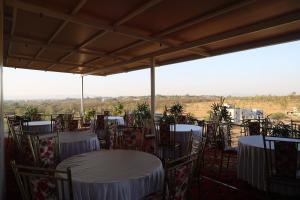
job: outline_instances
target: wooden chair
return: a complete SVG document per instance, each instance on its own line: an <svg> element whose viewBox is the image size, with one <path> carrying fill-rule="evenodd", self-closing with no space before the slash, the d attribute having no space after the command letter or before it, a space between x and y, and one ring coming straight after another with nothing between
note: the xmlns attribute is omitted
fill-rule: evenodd
<svg viewBox="0 0 300 200"><path fill-rule="evenodd" d="M176 128L175 124L161 123L156 127L156 138L155 136L156 142L156 155L164 162L168 160L173 160L177 157L179 157L181 150L181 146L176 140ZM170 127L174 127L171 131Z"/></svg>
<svg viewBox="0 0 300 200"><path fill-rule="evenodd" d="M182 200L187 199L188 195L188 193L192 178L193 174L193 171L196 160L195 158L191 158L190 155L189 155L177 159L172 161L167 161L166 166L166 178L165 176L166 185L168 189L168 193L165 194L166 198L166 199L173 200Z"/></svg>
<svg viewBox="0 0 300 200"><path fill-rule="evenodd" d="M291 120L291 130L294 137L296 137L300 138L300 120Z"/></svg>
<svg viewBox="0 0 300 200"><path fill-rule="evenodd" d="M286 141L282 141L278 140L278 137L266 137L266 135L263 135L263 140L265 157L266 169L266 173L267 195L269 196L271 191L271 187L275 185L283 185L289 188L293 188L298 191L300 187L300 155L299 151L300 147L300 142L297 140ZM275 193L278 191L272 191Z"/></svg>
<svg viewBox="0 0 300 200"><path fill-rule="evenodd" d="M23 200L49 199L70 199L70 200L74 199L73 196L72 179L70 167L65 171L50 169L32 167L19 165L16 165L15 161L12 161L11 164L18 186Z"/></svg>
<svg viewBox="0 0 300 200"><path fill-rule="evenodd" d="M29 136L30 142L32 146L34 157L35 166L50 168L55 168L57 164L58 164L60 160L59 155L59 140L58 133L50 136L45 137L35 136Z"/></svg>
<svg viewBox="0 0 300 200"><path fill-rule="evenodd" d="M97 135L100 142L100 146L105 148L109 148L109 139L110 141L108 130L108 126L107 121L105 115L100 114L102 115L96 115L95 127L94 125L95 129L94 131L96 135Z"/></svg>
<svg viewBox="0 0 300 200"><path fill-rule="evenodd" d="M193 158L189 155L188 156L184 156L172 161L168 161L166 164L165 169L165 181L164 188L163 192L158 192L151 194L144 198L144 200L183 200L188 199L188 194L190 186L192 181L193 171L196 160L197 159Z"/></svg>
<svg viewBox="0 0 300 200"><path fill-rule="evenodd" d="M222 123L224 124L220 124L219 129L220 140L219 141L219 146L218 146L221 151L221 155L219 167L219 174L222 172L223 168L223 164L225 159L227 159L226 164L226 168L228 169L229 167L230 159L233 158L237 159L237 149L236 147L232 147L231 142L231 124L229 123Z"/></svg>
<svg viewBox="0 0 300 200"><path fill-rule="evenodd" d="M138 149L137 138L137 134L138 130L136 128L132 127L128 127L123 130L123 133L121 143L121 148L126 149L136 150Z"/></svg>

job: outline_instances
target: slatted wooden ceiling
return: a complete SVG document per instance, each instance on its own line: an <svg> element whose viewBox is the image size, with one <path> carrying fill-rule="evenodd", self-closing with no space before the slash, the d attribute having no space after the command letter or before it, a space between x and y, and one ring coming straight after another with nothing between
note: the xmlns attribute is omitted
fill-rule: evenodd
<svg viewBox="0 0 300 200"><path fill-rule="evenodd" d="M50 71L97 75L105 75L141 69L149 67L151 58L154 57L158 66L201 58L267 45L300 39L300 0L270 0L266 1L258 0L237 0L138 0L23 0L5 0L5 12L4 35L5 65L11 67Z"/></svg>

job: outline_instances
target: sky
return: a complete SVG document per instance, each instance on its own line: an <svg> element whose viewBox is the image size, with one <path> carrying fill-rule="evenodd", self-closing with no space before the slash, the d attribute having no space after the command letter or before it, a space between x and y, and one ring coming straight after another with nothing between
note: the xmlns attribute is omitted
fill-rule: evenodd
<svg viewBox="0 0 300 200"><path fill-rule="evenodd" d="M287 43L222 55L181 63L159 67L156 68L156 94L165 95L219 95L226 96L230 95L235 96L270 95L287 95L293 92L300 94L300 41ZM3 86L5 100L24 99L51 99L74 98L80 98L81 92L81 77L77 74L72 74L8 68L4 68ZM104 96L108 97L127 96L142 96L150 94L150 70L146 69L137 71L102 77L98 76L84 76L84 96L89 97Z"/></svg>

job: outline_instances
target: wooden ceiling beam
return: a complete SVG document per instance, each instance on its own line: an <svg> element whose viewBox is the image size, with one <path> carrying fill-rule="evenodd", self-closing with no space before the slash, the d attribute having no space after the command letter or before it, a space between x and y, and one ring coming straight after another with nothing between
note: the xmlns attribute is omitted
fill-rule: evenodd
<svg viewBox="0 0 300 200"><path fill-rule="evenodd" d="M158 57L162 55L165 55L198 47L212 43L234 38L239 36L264 30L269 29L283 25L291 23L300 21L300 14L299 10L294 12L270 19L269 19L256 23L236 29L206 37L201 39L179 45L175 47L168 48L151 53L141 56L136 57L126 62L122 62L107 66L105 66L102 68L88 73L85 75L89 75L105 71L112 70L119 67L123 65L131 64L148 58L154 57Z"/></svg>
<svg viewBox="0 0 300 200"><path fill-rule="evenodd" d="M17 12L17 8L13 8L12 17L12 26L10 32L10 37L12 37L14 35L16 23ZM8 48L8 53L10 53L12 48L12 45L10 40Z"/></svg>
<svg viewBox="0 0 300 200"><path fill-rule="evenodd" d="M41 59L34 59L33 57L20 54L17 54L13 55L8 55L8 58L10 58L24 60L31 62L41 62L49 64L58 64L72 67L76 66L76 68L80 67L94 69L96 68L90 66L86 66L78 64L63 63L55 62L49 60ZM48 71L48 68L45 68L45 71Z"/></svg>
<svg viewBox="0 0 300 200"><path fill-rule="evenodd" d="M155 39L164 40L161 37L168 35L175 32L180 31L191 26L211 19L228 13L254 3L257 0L243 0L245 1L240 1L237 3L231 4L227 6L208 13L185 21L181 23L177 24L170 28L159 33L153 35L152 37L157 38ZM143 40L136 42L129 45L121 48L117 50L111 52L110 54L115 54L123 52L141 45L146 44L147 41ZM91 64L98 61L102 59L100 56L99 58L93 59L85 63L86 64ZM209 56L209 53L203 51L202 56ZM186 50L188 51L195 54L199 55L201 53L199 52L194 52L190 50ZM167 44L166 46L172 47L174 45ZM181 41L176 40L181 43L183 42Z"/></svg>
<svg viewBox="0 0 300 200"><path fill-rule="evenodd" d="M64 20L63 22L58 28L52 35L48 41L47 44L48 46L57 36L58 35L59 35L64 28L69 22L68 18L67 20ZM71 12L70 15L73 16L84 6L87 1L88 0L81 0L75 7ZM42 47L37 53L34 57L35 60L37 58L46 50L47 46L46 47ZM32 63L27 64L29 65Z"/></svg>
<svg viewBox="0 0 300 200"><path fill-rule="evenodd" d="M137 29L136 29L129 27L114 27L113 25L109 25L100 21L99 19L86 19L56 11L47 8L42 6L38 6L27 2L25 2L18 0L6 0L5 2L6 6L8 6L34 13L39 14L41 13L47 16L61 20L68 21L90 27L98 30L102 30L110 32L114 32L125 35L129 37L150 42L158 43L162 43L165 41L161 41L143 34L138 33Z"/></svg>
<svg viewBox="0 0 300 200"><path fill-rule="evenodd" d="M163 0L153 0L144 4L138 8L131 12L126 15L112 25L115 29L118 25L119 26L140 14L151 8L161 2ZM89 44L93 42L102 37L110 31L102 30L100 31L99 31L94 35L90 38L85 41L80 45L77 47L72 51L63 56L59 61L61 62L68 58L71 55L78 50L85 47ZM126 61L125 60L119 57L112 55L109 56L114 56L116 60L117 59L122 61ZM101 57L105 56L103 55L99 56ZM55 65L51 66L52 67Z"/></svg>

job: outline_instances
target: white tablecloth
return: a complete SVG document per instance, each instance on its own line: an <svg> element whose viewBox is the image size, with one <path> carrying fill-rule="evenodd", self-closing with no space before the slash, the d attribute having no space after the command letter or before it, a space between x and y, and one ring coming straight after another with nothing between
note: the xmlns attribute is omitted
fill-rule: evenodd
<svg viewBox="0 0 300 200"><path fill-rule="evenodd" d="M88 199L95 200L137 200L151 193L163 190L164 176L164 172L162 164L158 158L150 154L138 151L124 150L105 150L101 151L96 151L71 157L61 162L57 167L57 169L63 170L71 166L73 185L74 199L79 200L84 200Z"/></svg>
<svg viewBox="0 0 300 200"><path fill-rule="evenodd" d="M237 175L239 179L246 181L254 187L261 190L266 190L265 175L265 158L263 140L262 136L246 136L239 139L238 162ZM276 187L271 189L284 194L291 194L296 192L290 190L290 189L283 186ZM283 141L291 141L296 139L284 138L277 139Z"/></svg>
<svg viewBox="0 0 300 200"><path fill-rule="evenodd" d="M51 130L51 121L33 121L29 122L26 122L23 128L24 128L25 131L28 131L39 134L44 133L50 133L52 129ZM54 127L54 124L52 124L52 128Z"/></svg>
<svg viewBox="0 0 300 200"><path fill-rule="evenodd" d="M74 155L80 154L93 151L100 150L100 146L99 141L96 135L94 134L89 131L87 132L67 132L59 133L60 153L60 157L61 159L65 159Z"/></svg>

